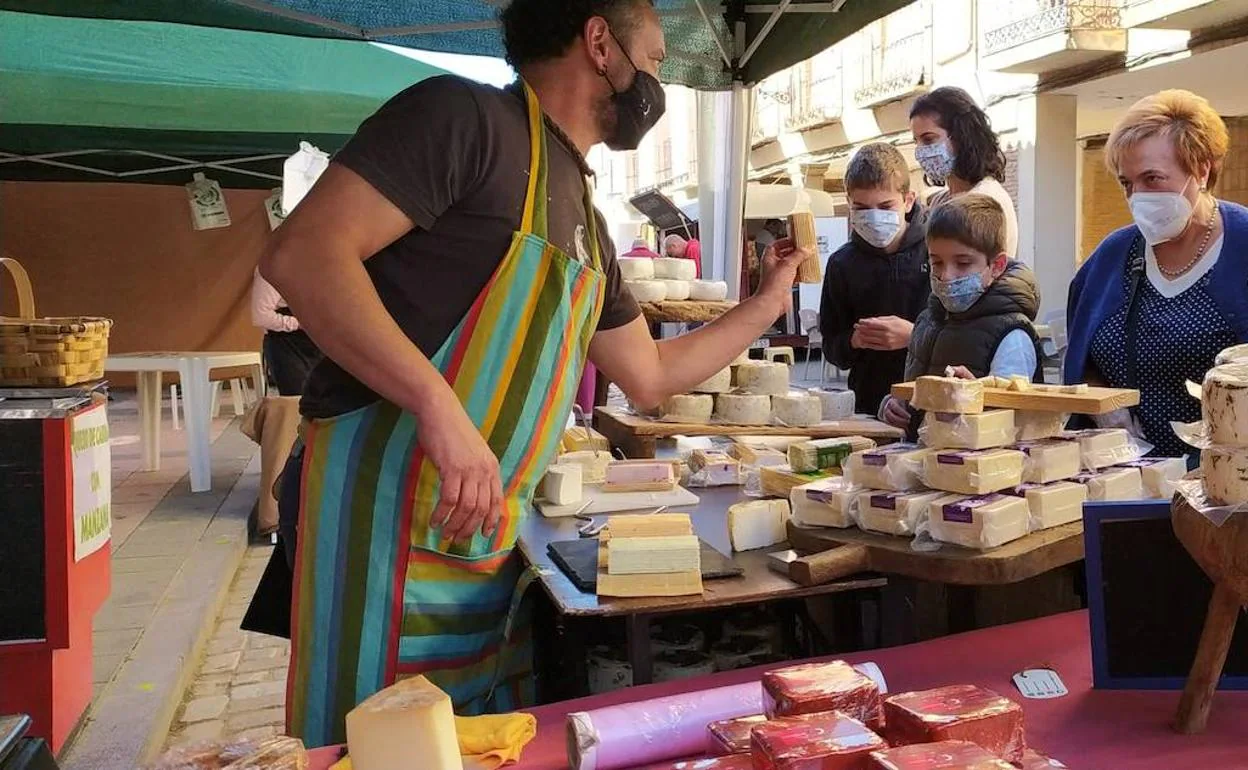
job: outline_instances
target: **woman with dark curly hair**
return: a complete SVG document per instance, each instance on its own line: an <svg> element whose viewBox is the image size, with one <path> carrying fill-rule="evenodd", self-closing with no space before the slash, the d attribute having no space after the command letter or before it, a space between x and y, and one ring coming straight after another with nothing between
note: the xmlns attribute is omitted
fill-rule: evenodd
<svg viewBox="0 0 1248 770"><path fill-rule="evenodd" d="M988 195L997 201L1005 212L1005 240L1007 253L1012 257L1017 257L1018 241L1018 226L1015 208L1008 192L1004 187L1006 160L987 115L963 89L945 85L919 97L910 111L910 126L916 145L915 156L923 170L929 184L946 187L928 200L931 208L951 198L971 192Z"/></svg>

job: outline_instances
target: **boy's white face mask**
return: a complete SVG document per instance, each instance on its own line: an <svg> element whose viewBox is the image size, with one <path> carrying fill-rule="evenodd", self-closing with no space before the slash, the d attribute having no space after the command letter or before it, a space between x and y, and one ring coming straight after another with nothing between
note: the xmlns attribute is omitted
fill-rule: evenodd
<svg viewBox="0 0 1248 770"><path fill-rule="evenodd" d="M900 213L896 211L880 209L864 209L851 212L850 223L855 232L868 243L874 247L882 249L892 243L902 228L902 218Z"/></svg>
<svg viewBox="0 0 1248 770"><path fill-rule="evenodd" d="M1135 192L1127 200L1133 219L1148 244L1153 246L1170 241L1179 236L1185 230L1193 215L1194 207L1185 194L1192 180L1191 177L1180 192Z"/></svg>

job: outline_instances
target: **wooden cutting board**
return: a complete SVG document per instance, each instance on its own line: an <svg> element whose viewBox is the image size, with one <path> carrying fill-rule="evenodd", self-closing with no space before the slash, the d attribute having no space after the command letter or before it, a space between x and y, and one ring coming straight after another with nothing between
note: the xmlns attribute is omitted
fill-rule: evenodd
<svg viewBox="0 0 1248 770"><path fill-rule="evenodd" d="M571 505L559 506L544 500L536 500L536 505L541 514L547 518L566 517L581 513L591 515L629 511L650 510L661 507L691 507L699 504L698 496L683 487L677 486L672 490L656 492L626 492L618 493L606 492L598 485L587 485L584 489L584 497L580 502ZM590 501L590 506L581 511L586 501Z"/></svg>
<svg viewBox="0 0 1248 770"><path fill-rule="evenodd" d="M1089 387L1085 392L1075 394L1029 391L1015 391L996 388L984 388L984 407L1033 411L1040 411L1095 415L1108 413L1120 409L1138 405L1140 401L1139 391L1128 389ZM894 385L891 390L892 395L908 401L914 397L914 382Z"/></svg>

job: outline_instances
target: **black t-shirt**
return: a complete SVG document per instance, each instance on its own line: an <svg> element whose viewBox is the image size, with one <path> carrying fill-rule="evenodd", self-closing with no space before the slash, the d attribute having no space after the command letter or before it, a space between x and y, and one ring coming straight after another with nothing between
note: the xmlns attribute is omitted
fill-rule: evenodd
<svg viewBox="0 0 1248 770"><path fill-rule="evenodd" d="M412 219L415 228L364 262L386 310L426 356L433 357L479 295L510 246L514 232L520 228L530 166L530 141L526 108L522 94L448 76L428 79L401 92L361 125L356 134L333 159L362 177ZM582 172L577 153L547 124L549 241L572 257L590 254ZM331 417L367 404L379 397L327 357L314 369L306 384L301 409L309 417ZM622 281L604 218L594 211L606 278L604 305L598 330L621 327L640 315L640 309Z"/></svg>

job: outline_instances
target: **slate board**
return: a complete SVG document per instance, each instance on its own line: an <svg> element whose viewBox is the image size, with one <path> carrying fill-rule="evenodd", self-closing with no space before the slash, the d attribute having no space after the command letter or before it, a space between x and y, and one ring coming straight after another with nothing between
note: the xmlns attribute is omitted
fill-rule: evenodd
<svg viewBox="0 0 1248 770"><path fill-rule="evenodd" d="M550 542L547 547L553 561L571 580L582 591L588 593L596 593L597 579L599 542L597 538L585 538L576 540ZM705 542L700 540L702 576L703 580L741 576L745 571Z"/></svg>

